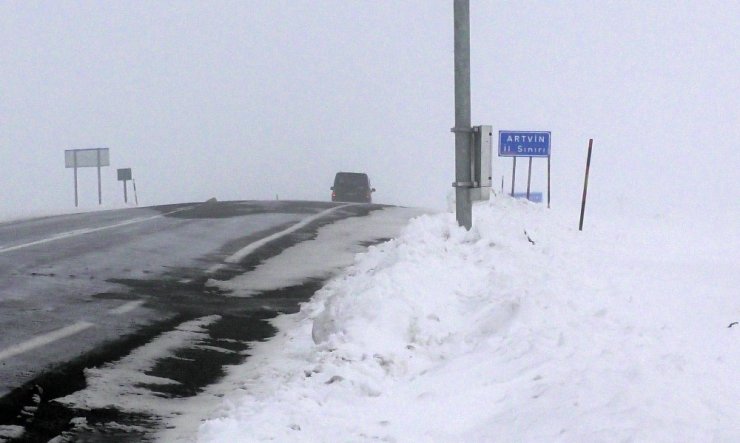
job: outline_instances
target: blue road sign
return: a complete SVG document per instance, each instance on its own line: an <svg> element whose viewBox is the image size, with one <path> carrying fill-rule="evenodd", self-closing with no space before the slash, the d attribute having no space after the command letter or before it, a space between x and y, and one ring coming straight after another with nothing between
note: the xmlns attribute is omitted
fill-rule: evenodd
<svg viewBox="0 0 740 443"><path fill-rule="evenodd" d="M543 193L541 192L530 192L529 197L529 201L536 203L542 203L543 201ZM514 198L525 199L526 199L526 192L515 192L513 195Z"/></svg>
<svg viewBox="0 0 740 443"><path fill-rule="evenodd" d="M551 133L548 131L499 131L499 156L506 157L550 157L550 145Z"/></svg>

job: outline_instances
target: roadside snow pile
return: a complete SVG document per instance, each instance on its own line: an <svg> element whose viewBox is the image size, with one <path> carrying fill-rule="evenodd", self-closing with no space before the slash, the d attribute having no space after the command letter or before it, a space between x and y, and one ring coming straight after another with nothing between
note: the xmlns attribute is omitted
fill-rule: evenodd
<svg viewBox="0 0 740 443"><path fill-rule="evenodd" d="M238 380L239 388L228 398L220 415L200 426L200 441L376 441L419 442L502 441L738 441L740 437L740 385L738 381L740 327L727 328L740 315L738 249L725 249L725 256L715 253L714 246L662 219L635 225L639 234L600 224L584 234L563 226L554 213L539 206L502 197L475 207L475 227L469 232L457 227L452 214L417 217L396 240L368 249L345 273L329 282L298 314L279 316L274 322L280 331L272 341L256 344L245 364L232 369L228 379ZM733 248L736 237L725 240Z"/></svg>

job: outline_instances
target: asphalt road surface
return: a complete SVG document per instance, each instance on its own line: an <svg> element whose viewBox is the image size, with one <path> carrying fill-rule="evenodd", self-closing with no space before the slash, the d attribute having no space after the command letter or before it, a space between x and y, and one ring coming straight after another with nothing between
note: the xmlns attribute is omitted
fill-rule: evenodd
<svg viewBox="0 0 740 443"><path fill-rule="evenodd" d="M349 217L362 217L382 207L378 205L345 205L322 202L243 202L197 203L58 216L0 224L0 441L140 441L148 440L159 424L156 416L91 402L81 409L79 403L51 401L87 388L85 368L95 368L138 355L151 341L166 340L170 332L199 334L199 347L179 351L137 371L149 377L165 377L177 382L148 387L159 398L180 398L194 395L223 375L223 366L243 362L249 341L264 339L275 333L265 321L281 312L293 312L324 283L316 280L246 298L227 297L205 282L210 278L225 280L253 269L257 264L297 243L314 238L321 227ZM198 332L191 332L195 321Z"/></svg>

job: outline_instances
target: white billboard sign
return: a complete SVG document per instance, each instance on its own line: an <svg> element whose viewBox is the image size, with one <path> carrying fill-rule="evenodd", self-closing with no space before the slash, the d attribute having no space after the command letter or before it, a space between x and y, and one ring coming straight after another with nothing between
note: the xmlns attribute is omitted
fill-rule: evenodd
<svg viewBox="0 0 740 443"><path fill-rule="evenodd" d="M109 154L109 148L95 148L91 149L81 149L65 150L65 167L68 168L91 167L101 167L110 165Z"/></svg>

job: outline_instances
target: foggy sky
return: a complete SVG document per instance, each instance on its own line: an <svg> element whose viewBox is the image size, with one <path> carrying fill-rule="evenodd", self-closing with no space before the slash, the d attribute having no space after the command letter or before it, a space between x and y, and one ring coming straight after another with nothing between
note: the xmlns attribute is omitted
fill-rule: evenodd
<svg viewBox="0 0 740 443"><path fill-rule="evenodd" d="M114 169L132 167L142 205L217 199L328 199L333 176L336 171L365 171L371 176L377 202L443 209L454 178L452 0L384 1L125 1L4 1L0 1L0 161L2 165L0 215L71 208L74 203L72 171L64 168L64 149L110 147L111 167L103 169L104 202L123 200ZM595 138L589 204L598 210L624 212L740 205L740 110L740 3L727 1L651 2L563 1L507 2L471 0L472 123L493 125L493 129L552 130L553 205L570 207L579 203L588 137ZM81 206L97 204L95 169L83 169L79 174ZM511 160L494 157L494 182L498 187L504 174L508 190ZM545 160L534 161L533 191L545 188ZM517 172L520 191L525 188L525 161Z"/></svg>

